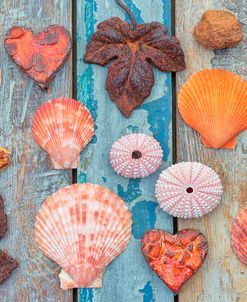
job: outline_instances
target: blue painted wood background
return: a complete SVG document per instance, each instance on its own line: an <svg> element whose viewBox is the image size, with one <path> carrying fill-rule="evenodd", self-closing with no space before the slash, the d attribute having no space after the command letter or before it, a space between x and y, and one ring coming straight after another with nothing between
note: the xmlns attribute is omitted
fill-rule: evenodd
<svg viewBox="0 0 247 302"><path fill-rule="evenodd" d="M92 182L106 186L122 197L131 209L133 216L132 240L127 249L121 256L111 263L104 274L103 281L103 289L79 289L78 301L83 302L154 302L173 301L173 295L148 267L144 260L140 250L140 240L146 230L158 227L173 232L173 219L160 210L157 205L154 194L155 183L161 170L170 165L172 160L172 126L171 121L172 115L171 82L171 75L154 70L156 81L150 97L132 115L129 119L124 118L107 95L104 85L107 73L107 68L94 65L87 65L82 62L86 44L96 29L98 23L113 16L118 16L129 22L128 16L116 5L114 0L78 0L77 5L77 70L78 74L77 81L78 99L89 108L94 118L96 127L95 135L91 143L82 154L78 175L78 182ZM164 153L164 160L161 168L152 176L142 180L129 180L115 174L111 168L108 158L111 146L117 139L126 134L134 132L140 132L152 135L161 143ZM130 7L139 23L150 22L155 20L165 24L171 30L170 1L166 0L125 0L126 4Z"/></svg>
<svg viewBox="0 0 247 302"><path fill-rule="evenodd" d="M20 25L31 27L36 33L49 24L62 24L71 32L75 30L72 13L77 11L78 98L88 106L94 117L96 124L96 133L92 142L82 154L81 162L78 172L78 181L83 182L88 181L98 183L110 188L122 197L129 206L133 214L133 238L127 250L108 267L104 275L102 289L79 289L78 302L174 302L173 295L148 267L142 257L140 250L140 238L147 229L157 227L172 231L172 219L158 208L154 195L154 185L161 170L171 164L172 151L171 102L171 75L155 71L156 83L149 99L128 119L123 118L106 93L104 87L107 69L97 66L84 64L82 60L86 44L100 21L113 16L117 16L130 21L113 0L2 0L0 12L0 30L2 34L0 41L0 145L11 150L12 164L0 174L0 192L5 202L5 210L8 216L8 233L0 242L0 249L5 250L19 262L19 266L4 283L0 285L0 302L52 302L56 301L73 302L73 291L63 291L60 287L57 275L61 268L43 255L35 243L33 230L36 215L46 197L72 182L71 171L57 171L53 169L48 154L37 145L32 138L31 127L34 113L41 104L53 98L72 96L72 61L77 60L73 54L53 80L48 91L42 91L28 76L21 72L9 58L4 49L4 35L11 26ZM179 296L179 302L234 302L246 302L247 290L246 284L247 270L232 253L230 245L230 226L238 211L246 207L247 188L246 184L247 132L241 134L238 139L238 146L233 150L212 150L204 148L199 137L194 130L188 128L178 116L177 123L177 148L176 152L178 161L189 160L200 161L213 167L219 174L223 182L225 192L221 205L210 214L198 220L178 220L178 228L194 228L203 232L207 237L210 248L207 261L194 277L184 287ZM187 80L188 76L203 68L224 68L232 70L247 79L246 37L237 47L215 52L202 48L193 38L192 31L204 11L210 9L229 9L238 17L246 36L247 26L246 8L247 0L209 0L205 1L186 0L173 1L176 7L176 34L180 41L186 56L187 70L177 73L176 84L178 89ZM138 131L153 135L160 141L164 151L164 162L162 168L155 175L143 180L129 180L116 175L109 165L108 156L112 143L124 134ZM170 28L170 0L124 0L131 8L140 23L156 20L162 22Z"/></svg>

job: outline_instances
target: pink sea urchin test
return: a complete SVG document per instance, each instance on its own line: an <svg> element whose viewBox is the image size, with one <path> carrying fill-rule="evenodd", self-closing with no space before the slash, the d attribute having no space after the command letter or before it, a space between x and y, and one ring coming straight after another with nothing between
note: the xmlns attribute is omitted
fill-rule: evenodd
<svg viewBox="0 0 247 302"><path fill-rule="evenodd" d="M175 217L184 218L198 218L210 212L219 204L223 191L220 179L216 172L209 167L200 163L194 162L183 162L171 166L162 172L156 184L156 196L160 206L164 211Z"/></svg>
<svg viewBox="0 0 247 302"><path fill-rule="evenodd" d="M132 134L121 137L120 139L113 144L110 154L110 162L114 171L123 176L129 178L143 178L148 176L153 173L158 169L162 162L163 152L159 142L152 137L144 134Z"/></svg>

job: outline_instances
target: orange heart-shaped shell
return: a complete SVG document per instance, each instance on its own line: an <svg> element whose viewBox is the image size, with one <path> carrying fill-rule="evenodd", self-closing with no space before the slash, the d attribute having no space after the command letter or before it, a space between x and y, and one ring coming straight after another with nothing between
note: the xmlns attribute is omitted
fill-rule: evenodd
<svg viewBox="0 0 247 302"><path fill-rule="evenodd" d="M33 136L37 143L50 154L53 164L55 169L68 169L77 168L79 160L79 155L81 151L90 141L94 133L94 121L89 111L84 105L73 99L68 99L64 98L62 99L55 99L44 104L38 109L34 117L32 128Z"/></svg>
<svg viewBox="0 0 247 302"><path fill-rule="evenodd" d="M247 208L245 208L245 209L238 213L238 214L232 226L231 233L231 245L234 252L240 261L247 265Z"/></svg>
<svg viewBox="0 0 247 302"><path fill-rule="evenodd" d="M182 87L179 93L178 100L178 108L185 122L194 129L201 135L204 145L210 148L222 148L231 149L235 147L237 135L242 131L247 128L247 82L242 79L237 75L229 71L218 69L204 70L192 75L186 83Z"/></svg>

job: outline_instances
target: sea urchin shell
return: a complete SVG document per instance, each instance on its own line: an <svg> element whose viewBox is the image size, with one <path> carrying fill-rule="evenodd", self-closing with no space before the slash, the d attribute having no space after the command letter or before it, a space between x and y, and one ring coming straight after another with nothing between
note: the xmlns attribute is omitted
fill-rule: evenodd
<svg viewBox="0 0 247 302"><path fill-rule="evenodd" d="M143 178L153 173L158 169L162 162L163 152L159 143L159 142L152 137L144 134L131 134L122 137L117 141L113 144L110 154L110 161L113 168L117 173L125 177L130 178Z"/></svg>
<svg viewBox="0 0 247 302"><path fill-rule="evenodd" d="M231 233L231 245L234 252L240 261L247 265L247 208L245 208L245 209L238 213L238 214L232 226Z"/></svg>
<svg viewBox="0 0 247 302"><path fill-rule="evenodd" d="M219 203L223 193L222 186L220 179L216 172L209 167L200 163L194 162L183 162L172 166L162 172L156 184L156 196L161 208L172 216L182 218L198 218L212 211Z"/></svg>

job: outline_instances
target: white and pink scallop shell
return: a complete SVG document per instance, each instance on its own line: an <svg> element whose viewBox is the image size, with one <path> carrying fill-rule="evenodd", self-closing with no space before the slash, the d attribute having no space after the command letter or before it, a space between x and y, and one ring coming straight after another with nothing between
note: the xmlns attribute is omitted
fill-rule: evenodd
<svg viewBox="0 0 247 302"><path fill-rule="evenodd" d="M143 178L148 176L156 171L161 165L163 156L163 152L159 142L152 137L148 135L142 134L131 134L122 137L113 144L110 154L110 162L114 171L123 176L127 178Z"/></svg>
<svg viewBox="0 0 247 302"><path fill-rule="evenodd" d="M54 99L42 105L36 112L33 120L32 129L33 137L38 144L50 154L53 165L55 169L68 169L77 168L79 163L79 154L91 140L94 133L94 121L88 109L83 104L73 99L63 98L61 99Z"/></svg>
<svg viewBox="0 0 247 302"><path fill-rule="evenodd" d="M61 266L62 270L59 276L61 283L61 288L66 289L80 287L102 287L102 276L105 269L110 262L125 250L131 238L131 228L132 220L130 211L123 200L111 191L101 186L87 183L85 184L75 184L61 189L47 198L43 204L36 218L35 227L35 235L39 248L50 258Z"/></svg>
<svg viewBox="0 0 247 302"><path fill-rule="evenodd" d="M198 218L212 211L220 202L223 192L221 181L217 173L209 167L197 162L181 162L170 167L162 172L156 184L156 197L161 208L166 212L175 217L182 218Z"/></svg>

